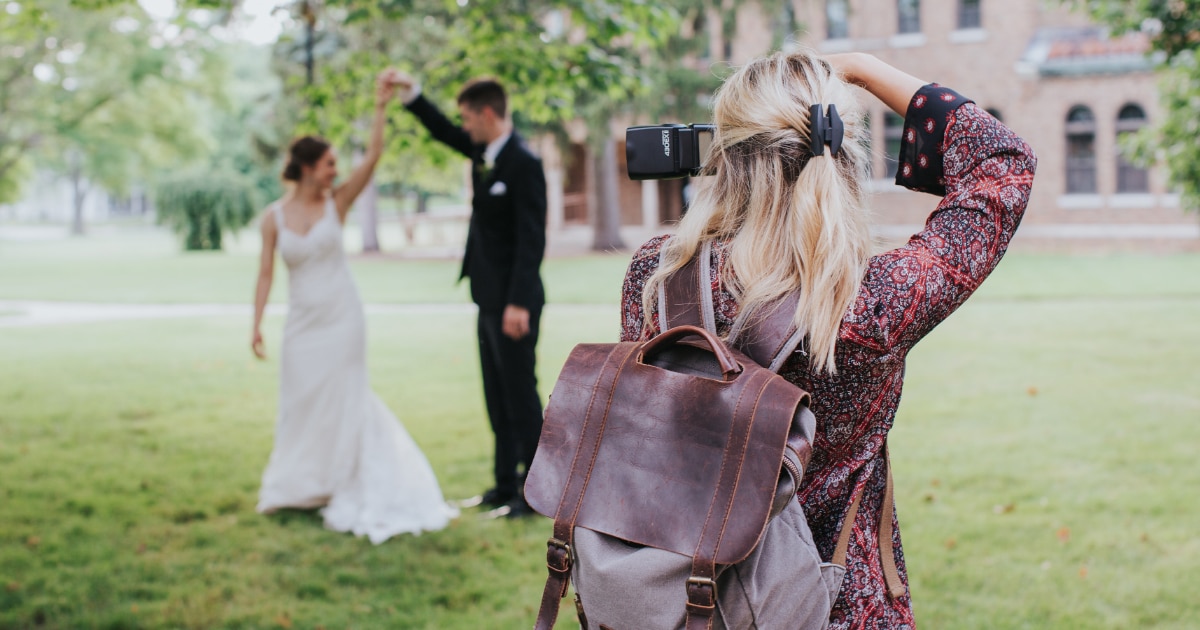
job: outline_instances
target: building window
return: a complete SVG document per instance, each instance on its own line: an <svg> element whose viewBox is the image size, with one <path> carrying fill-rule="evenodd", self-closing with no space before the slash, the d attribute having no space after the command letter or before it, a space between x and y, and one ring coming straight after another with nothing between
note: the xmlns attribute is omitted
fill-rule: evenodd
<svg viewBox="0 0 1200 630"><path fill-rule="evenodd" d="M958 29L976 29L981 28L981 0L958 0L958 19L957 21Z"/></svg>
<svg viewBox="0 0 1200 630"><path fill-rule="evenodd" d="M904 119L892 111L887 111L884 115L885 163L885 178L891 179L895 177L898 169L898 158L902 144Z"/></svg>
<svg viewBox="0 0 1200 630"><path fill-rule="evenodd" d="M826 11L827 39L844 39L849 37L848 30L848 0L826 0Z"/></svg>
<svg viewBox="0 0 1200 630"><path fill-rule="evenodd" d="M1097 193L1096 176L1095 134L1096 127L1094 117L1091 110L1084 106L1075 106L1068 113L1066 124L1067 153L1066 160L1066 193L1071 194L1092 194Z"/></svg>
<svg viewBox="0 0 1200 630"><path fill-rule="evenodd" d="M898 33L902 34L915 33L921 33L919 11L920 5L919 0L898 0L897 4L898 10Z"/></svg>
<svg viewBox="0 0 1200 630"><path fill-rule="evenodd" d="M1132 163L1125 158L1124 150L1120 147L1122 138L1137 131L1146 124L1146 118L1144 110L1136 104L1127 104L1119 111L1116 129L1118 143L1117 166L1117 193L1144 193L1149 192L1148 171Z"/></svg>

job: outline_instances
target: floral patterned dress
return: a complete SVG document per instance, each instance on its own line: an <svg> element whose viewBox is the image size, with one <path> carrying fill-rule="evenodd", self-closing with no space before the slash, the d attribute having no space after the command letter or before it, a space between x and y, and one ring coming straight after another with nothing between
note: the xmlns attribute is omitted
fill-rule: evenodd
<svg viewBox="0 0 1200 630"><path fill-rule="evenodd" d="M843 520L857 491L864 492L848 550L846 578L831 616L831 628L914 628L914 622L898 524L893 512L891 542L905 594L891 597L884 581L878 534L887 479L886 440L900 400L906 355L914 345L963 303L998 264L1027 206L1036 164L1032 149L1010 129L954 91L931 83L914 94L907 112L896 180L899 185L943 197L923 228L903 247L872 257L855 301L842 319L836 351L837 375L814 372L803 354L794 354L779 372L788 380L811 393L818 426L813 456L798 494L824 560L831 558ZM625 278L622 301L622 341L645 340L658 334L658 312L643 313L642 294L646 281L657 268L660 249L668 237L660 236L649 241L636 252ZM721 284L719 270L726 262L726 243L714 243L712 285L718 333L726 335L737 314L739 306Z"/></svg>

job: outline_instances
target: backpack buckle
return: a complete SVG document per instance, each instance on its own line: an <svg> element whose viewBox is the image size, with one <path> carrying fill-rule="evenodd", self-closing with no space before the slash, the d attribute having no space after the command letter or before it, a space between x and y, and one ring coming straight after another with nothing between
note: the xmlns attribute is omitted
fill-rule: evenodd
<svg viewBox="0 0 1200 630"><path fill-rule="evenodd" d="M715 608L717 599L717 586L715 581L710 578L691 576L686 580L688 600L689 605L705 609Z"/></svg>
<svg viewBox="0 0 1200 630"><path fill-rule="evenodd" d="M549 570L560 574L569 572L572 564L572 551L570 545L555 538L550 538L547 543L548 547L547 554L547 566Z"/></svg>

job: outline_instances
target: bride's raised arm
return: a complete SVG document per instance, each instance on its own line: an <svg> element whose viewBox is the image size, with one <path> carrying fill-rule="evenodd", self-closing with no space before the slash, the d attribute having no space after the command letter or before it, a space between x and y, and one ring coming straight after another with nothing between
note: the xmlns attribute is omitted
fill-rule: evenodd
<svg viewBox="0 0 1200 630"><path fill-rule="evenodd" d="M383 150L383 135L386 122L386 108L395 93L395 84L390 81L390 71L385 71L376 78L376 102L370 138L367 149L362 161L352 172L345 182L334 188L333 195L339 219L344 223L346 217L355 200L370 180Z"/></svg>

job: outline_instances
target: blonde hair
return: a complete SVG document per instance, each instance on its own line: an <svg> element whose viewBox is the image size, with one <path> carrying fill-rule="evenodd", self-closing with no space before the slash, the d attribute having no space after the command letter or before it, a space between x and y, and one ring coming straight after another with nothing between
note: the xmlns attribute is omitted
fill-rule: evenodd
<svg viewBox="0 0 1200 630"><path fill-rule="evenodd" d="M721 281L741 304L735 331L758 309L787 294L802 288L793 322L808 333L808 353L814 368L836 374L835 351L841 319L857 295L873 247L863 185L869 176L865 117L848 85L820 58L808 52L778 53L750 62L725 81L714 98L715 131L704 174L714 176L700 189L675 234L664 246L663 262L648 281L643 294L644 312L653 312L659 284L694 257L703 241L728 240L727 264L722 267ZM820 102L823 110L833 103L844 120L845 136L839 154L813 155L810 146L810 106Z"/></svg>

